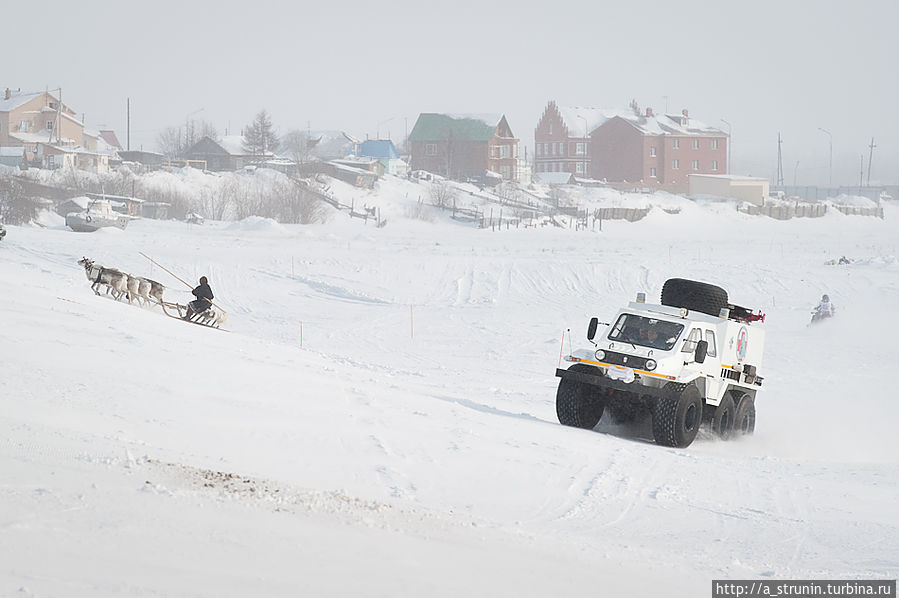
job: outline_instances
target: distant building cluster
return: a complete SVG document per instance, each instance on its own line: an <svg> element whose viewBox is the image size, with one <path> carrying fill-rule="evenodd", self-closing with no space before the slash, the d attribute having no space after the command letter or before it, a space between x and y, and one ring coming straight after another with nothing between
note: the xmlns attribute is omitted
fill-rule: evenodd
<svg viewBox="0 0 899 598"><path fill-rule="evenodd" d="M411 171L422 171L458 180L536 180L549 183L596 183L688 192L689 175L727 175L728 134L691 117L686 109L677 114L656 114L652 108L639 109L635 102L626 110L559 106L550 100L535 127L533 156L521 155L518 139L504 114L460 114L420 113L408 137L403 156L389 139L360 140L338 131L308 131L302 152L248 151L245 136L204 137L186 149L177 160L167 159L160 153L124 150L112 130L88 130L70 107L49 91L29 93L6 88L0 101L0 163L13 166L48 168L74 168L103 173L121 162L134 162L151 168L163 165L192 166L212 171L238 170L262 165L288 172L325 172L365 186L382 174L404 175Z"/></svg>

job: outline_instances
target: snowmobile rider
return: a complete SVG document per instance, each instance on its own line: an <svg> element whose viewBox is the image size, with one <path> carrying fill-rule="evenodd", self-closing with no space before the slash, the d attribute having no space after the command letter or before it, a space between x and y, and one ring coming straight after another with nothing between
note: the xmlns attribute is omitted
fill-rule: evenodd
<svg viewBox="0 0 899 598"><path fill-rule="evenodd" d="M206 277L202 276L199 280L199 285L190 291L197 298L188 304L187 314L183 318L190 320L194 315L202 313L211 307L214 296Z"/></svg>
<svg viewBox="0 0 899 598"><path fill-rule="evenodd" d="M828 295L824 294L815 309L815 319L821 319L833 317L834 311L834 307L830 300Z"/></svg>

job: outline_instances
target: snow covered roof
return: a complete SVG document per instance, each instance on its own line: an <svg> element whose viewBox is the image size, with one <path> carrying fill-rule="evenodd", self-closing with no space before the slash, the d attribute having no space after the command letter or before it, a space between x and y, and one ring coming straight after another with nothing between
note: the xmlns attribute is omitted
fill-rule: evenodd
<svg viewBox="0 0 899 598"><path fill-rule="evenodd" d="M632 110L606 109L583 107L568 107L558 106L558 111L571 137L583 137L585 125L589 134L613 118L619 117L646 135L700 135L723 136L724 132L720 129L708 125L698 120L683 114L672 114L658 115L653 113L648 116L645 112L639 116Z"/></svg>
<svg viewBox="0 0 899 598"><path fill-rule="evenodd" d="M216 143L229 154L235 156L246 156L251 154L244 148L245 138L243 135L228 135L220 138ZM270 156L275 155L270 150L261 155L266 156Z"/></svg>
<svg viewBox="0 0 899 598"><path fill-rule="evenodd" d="M10 132L9 137L17 140L23 143L29 143L52 144L65 142L74 144L75 140L70 138L61 138L57 143L55 135L51 135L49 131L38 133L16 132Z"/></svg>
<svg viewBox="0 0 899 598"><path fill-rule="evenodd" d="M624 111L618 110L593 108L591 107L570 107L558 106L559 113L571 137L583 137L585 126L588 134L603 124L608 120L616 116L623 115Z"/></svg>
<svg viewBox="0 0 899 598"><path fill-rule="evenodd" d="M19 91L10 91L10 98L6 99L2 91L0 91L0 112L8 112L16 108L41 95L44 92L39 92L23 93Z"/></svg>
<svg viewBox="0 0 899 598"><path fill-rule="evenodd" d="M538 173L534 173L532 177L535 182L551 185L559 185L570 184L573 178L573 174L569 172L542 172Z"/></svg>

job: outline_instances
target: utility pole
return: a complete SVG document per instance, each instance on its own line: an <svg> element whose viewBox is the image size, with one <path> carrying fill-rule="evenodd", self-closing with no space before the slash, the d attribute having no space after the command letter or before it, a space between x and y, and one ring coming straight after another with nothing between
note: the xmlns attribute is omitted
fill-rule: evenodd
<svg viewBox="0 0 899 598"><path fill-rule="evenodd" d="M777 177L777 186L783 187L784 183L783 173L782 154L782 140L780 132L778 132L778 154Z"/></svg>
<svg viewBox="0 0 899 598"><path fill-rule="evenodd" d="M871 143L869 147L870 149L868 168L867 175L867 181L866 186L870 187L871 170L871 166L873 158L873 150L876 146L874 142L874 138L872 137Z"/></svg>
<svg viewBox="0 0 899 598"><path fill-rule="evenodd" d="M129 152L130 150L130 96L126 103L127 108L126 111L126 147Z"/></svg>
<svg viewBox="0 0 899 598"><path fill-rule="evenodd" d="M864 158L862 153L860 156L860 175L859 190L859 194L861 194L861 192L863 184L864 176Z"/></svg>

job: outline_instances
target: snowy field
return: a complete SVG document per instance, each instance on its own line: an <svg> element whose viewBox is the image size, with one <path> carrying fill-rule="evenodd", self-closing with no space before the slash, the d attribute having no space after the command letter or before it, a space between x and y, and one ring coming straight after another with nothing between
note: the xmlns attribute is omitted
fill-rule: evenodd
<svg viewBox="0 0 899 598"><path fill-rule="evenodd" d="M899 575L899 394L891 385L899 326L899 208L887 204L885 219L840 216L782 222L738 214L730 204L680 202L680 215L654 210L641 222L608 221L592 232L550 227L484 231L444 219L410 220L399 200L384 204L385 229L335 213L327 224L286 226L259 219L194 226L174 221L135 220L127 229L77 235L49 217L44 228L10 226L0 248L0 597L493 596L710 596L712 579L895 578ZM555 417L555 373L566 328L574 349L583 342L588 317L608 318L639 291L656 298L667 277L695 278L725 287L733 302L767 313L766 352L755 436L727 443L702 436L685 450L655 446L639 426L621 430L601 420L597 432L562 427ZM83 257L166 283L168 300L189 300L188 288L140 256L142 251L190 283L205 274L229 319L223 333L93 294L77 260ZM832 321L808 328L809 311L828 292L839 311ZM843 254L855 261L848 266L825 265Z"/></svg>

